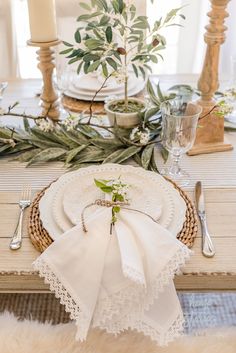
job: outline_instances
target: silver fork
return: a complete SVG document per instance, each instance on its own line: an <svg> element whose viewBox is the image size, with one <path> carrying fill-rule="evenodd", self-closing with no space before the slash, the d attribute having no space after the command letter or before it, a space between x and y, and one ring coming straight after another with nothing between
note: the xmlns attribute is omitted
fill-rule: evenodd
<svg viewBox="0 0 236 353"><path fill-rule="evenodd" d="M23 220L24 210L31 205L31 187L29 186L23 186L21 197L20 201L19 202L20 212L16 228L11 240L10 245L10 249L12 250L16 250L20 248L22 244L22 238Z"/></svg>

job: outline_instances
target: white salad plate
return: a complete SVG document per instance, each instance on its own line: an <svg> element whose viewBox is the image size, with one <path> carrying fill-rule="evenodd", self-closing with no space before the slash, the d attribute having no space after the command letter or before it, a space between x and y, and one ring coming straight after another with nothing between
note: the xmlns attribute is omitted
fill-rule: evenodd
<svg viewBox="0 0 236 353"><path fill-rule="evenodd" d="M99 166L92 166L64 174L46 191L39 204L40 216L44 227L54 240L64 232L80 222L81 218L81 213L84 207L98 198L103 198L104 196L100 190L95 186L94 179L111 179L120 177L123 182L130 185L128 193L130 200L130 207L140 210L149 214L158 220L160 224L168 229L176 236L181 229L185 220L186 204L176 189L161 176L154 172L146 171L142 168L130 166L113 164L106 164ZM95 206L86 211L87 218L92 213L97 211Z"/></svg>

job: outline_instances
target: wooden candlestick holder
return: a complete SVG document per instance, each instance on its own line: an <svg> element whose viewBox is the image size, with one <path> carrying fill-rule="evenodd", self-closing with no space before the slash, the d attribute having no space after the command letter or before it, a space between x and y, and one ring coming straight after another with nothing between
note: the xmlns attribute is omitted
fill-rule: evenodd
<svg viewBox="0 0 236 353"><path fill-rule="evenodd" d="M218 73L219 64L220 46L225 40L225 32L228 28L224 25L224 21L228 14L226 10L228 4L230 0L211 0L211 10L208 14L210 21L209 25L206 26L205 41L207 45L205 59L201 75L198 83L198 87L201 92L201 98L199 102L203 109L202 116L206 115L216 104L216 103L213 97L219 86ZM232 145L224 142L224 119L218 116L214 111L206 117L199 121L200 126L197 130L197 134L194 146L188 153L189 155L193 155L231 150L233 148Z"/></svg>
<svg viewBox="0 0 236 353"><path fill-rule="evenodd" d="M59 100L58 95L54 87L53 80L53 71L55 67L54 60L54 50L50 48L59 44L61 40L57 40L50 42L43 42L41 43L37 42L33 42L30 40L26 42L29 46L38 47L40 48L37 51L37 58L39 62L37 65L42 74L43 82L43 87L42 92L40 96L42 109L42 115L47 117L55 121L59 119L60 114L59 105Z"/></svg>

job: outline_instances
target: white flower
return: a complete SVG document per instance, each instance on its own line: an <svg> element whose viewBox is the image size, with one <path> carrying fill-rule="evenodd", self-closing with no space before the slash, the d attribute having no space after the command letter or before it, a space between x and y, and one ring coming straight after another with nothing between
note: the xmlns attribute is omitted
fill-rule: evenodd
<svg viewBox="0 0 236 353"><path fill-rule="evenodd" d="M79 117L73 116L69 116L69 117L65 119L62 123L65 127L67 131L71 131L75 129L76 129L77 126L79 122Z"/></svg>
<svg viewBox="0 0 236 353"><path fill-rule="evenodd" d="M139 143L143 145L145 145L149 142L150 136L150 132L148 128L144 128L136 127L131 131L130 138L131 141L138 140Z"/></svg>
<svg viewBox="0 0 236 353"><path fill-rule="evenodd" d="M117 84L123 84L125 81L126 77L126 73L124 69L125 68L122 68L117 71L114 71L114 74L113 72L112 76L115 80Z"/></svg>
<svg viewBox="0 0 236 353"><path fill-rule="evenodd" d="M149 133L145 132L144 132L140 134L140 142L142 145L146 145L149 141L149 136L150 138Z"/></svg>
<svg viewBox="0 0 236 353"><path fill-rule="evenodd" d="M224 92L224 96L230 99L235 100L236 98L236 90L235 88L231 88L229 89Z"/></svg>
<svg viewBox="0 0 236 353"><path fill-rule="evenodd" d="M12 139L10 139L0 138L0 141L4 143L4 144L8 144L13 148L14 148L16 144L14 140Z"/></svg>
<svg viewBox="0 0 236 353"><path fill-rule="evenodd" d="M137 135L137 134L139 131L139 127L134 128L131 132L130 137L130 138L132 141L136 139Z"/></svg>
<svg viewBox="0 0 236 353"><path fill-rule="evenodd" d="M44 119L39 119L41 120L37 121L37 126L38 124L39 129L45 132L50 132L54 131L55 127L54 123L50 120Z"/></svg>
<svg viewBox="0 0 236 353"><path fill-rule="evenodd" d="M234 108L232 104L228 103L227 102L223 100L218 103L218 114L225 116L231 114L233 112Z"/></svg>

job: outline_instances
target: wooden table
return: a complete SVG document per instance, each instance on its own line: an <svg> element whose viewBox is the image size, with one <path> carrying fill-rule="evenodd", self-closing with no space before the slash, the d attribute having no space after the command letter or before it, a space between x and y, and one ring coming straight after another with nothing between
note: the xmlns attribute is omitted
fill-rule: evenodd
<svg viewBox="0 0 236 353"><path fill-rule="evenodd" d="M236 290L236 162L236 150L208 156L186 157L183 162L193 173L194 182L198 177L206 181L206 208L209 227L216 249L216 256L210 260L201 255L201 238L199 233L193 248L194 254L181 275L174 279L178 290L192 291L219 290ZM31 180L34 193L64 172L61 166L57 163L42 167L35 167L28 169L15 162L9 162L3 159L0 163L0 292L45 292L49 289L32 269L32 263L39 254L32 245L27 234L27 216L24 223L24 241L21 249L13 253L9 248L9 241L15 227L19 209L17 204L19 199L21 185L24 180ZM22 105L34 110L38 100L32 96L40 86L39 81L21 81L11 84L4 104L17 100L22 96ZM198 171L198 164L203 160L207 169L209 163L209 172ZM236 148L236 135L230 134L231 141ZM193 199L193 182L188 192ZM224 160L225 166L221 167L222 160ZM214 173L220 177L214 179ZM182 77L182 82L187 80ZM226 179L221 179L224 174Z"/></svg>

